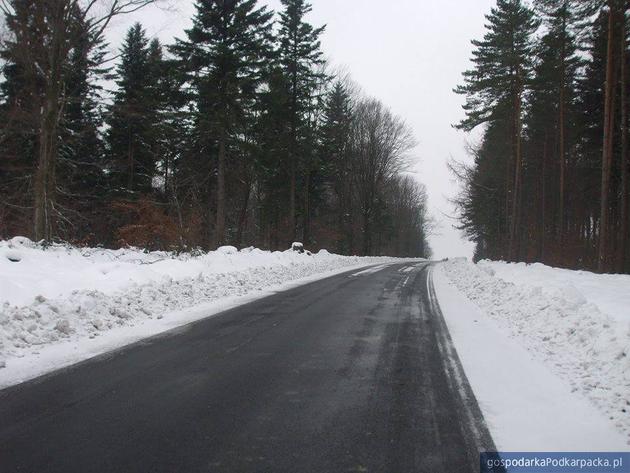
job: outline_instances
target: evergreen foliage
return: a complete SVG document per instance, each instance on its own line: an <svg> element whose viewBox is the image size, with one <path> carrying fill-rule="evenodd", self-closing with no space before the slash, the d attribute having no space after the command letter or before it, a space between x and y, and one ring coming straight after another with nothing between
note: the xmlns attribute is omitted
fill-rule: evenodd
<svg viewBox="0 0 630 473"><path fill-rule="evenodd" d="M311 4L303 0L284 0L274 23L274 13L252 0L197 0L193 24L183 38L165 47L149 37L140 23L132 26L125 35L115 69L109 70L102 35L78 4L68 24L67 48L58 63L64 68L54 81L42 80L34 64L21 55L21 39L1 44L0 123L0 237L37 234L30 229L40 227L50 233L45 238L110 246L137 245L152 249L212 248L224 244L285 250L294 239L301 239L313 250L326 247L347 254L384 254L428 257L429 222L424 188L404 173L407 154L414 143L409 128L377 100L360 96L349 81L326 75L320 39L325 27L313 27L308 21ZM28 25L41 20L46 26L59 19L67 0L59 0L60 10L43 8L49 3L32 0L10 0L15 9L4 19L10 31L29 30ZM44 209L54 210L54 224L34 225L33 194L54 184L57 192L52 198L44 192ZM51 117L61 111L58 123L47 122L58 135L52 141L42 133L42 119ZM44 114L38 113L51 89L62 97ZM46 175L40 173L43 141L53 143L46 156L56 158L45 165ZM109 103L100 87L113 78L115 89ZM36 36L42 56L51 52L42 37Z"/></svg>
<svg viewBox="0 0 630 473"><path fill-rule="evenodd" d="M473 164L452 163L453 172L464 183L464 190L457 199L463 230L477 243L476 258L499 258L530 262L538 261L563 267L630 271L628 220L627 79L628 57L627 36L628 2L609 1L539 0L534 2L535 10L530 10L518 0L499 0L488 16L487 32L482 41L474 41L473 70L464 73L464 84L456 91L466 95L466 118L457 125L466 131L485 123L481 143L472 149ZM514 152L522 138L522 161ZM519 115L523 122L522 134L514 134L518 127ZM520 86L522 105L513 99ZM513 72L521 70L521 82Z"/></svg>

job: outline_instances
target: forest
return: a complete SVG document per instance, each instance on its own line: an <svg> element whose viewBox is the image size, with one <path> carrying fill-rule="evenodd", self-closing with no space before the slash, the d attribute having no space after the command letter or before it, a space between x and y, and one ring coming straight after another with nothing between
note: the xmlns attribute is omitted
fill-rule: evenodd
<svg viewBox="0 0 630 473"><path fill-rule="evenodd" d="M511 261L540 262L550 265L603 272L630 272L628 120L628 12L630 3L625 0L500 0L486 17L485 36L473 41L472 68L464 73L463 83L454 90L465 98L465 118L455 126L463 130L481 129L481 139L470 143L471 161L451 161L450 168L463 184L463 190L456 200L462 229L476 244L476 257Z"/></svg>
<svg viewBox="0 0 630 473"><path fill-rule="evenodd" d="M310 24L307 17L313 6L305 0L282 0L282 11L274 12L254 0L197 0L192 26L169 45L149 36L142 24L131 25L121 45L106 44L105 37L112 20L145 7L156 0L0 0L0 239L22 234L38 241L109 247L131 246L182 251L229 245L285 250L294 241L301 241L310 249L326 248L341 254L409 256L429 256L428 235L431 228L425 189L408 170L416 141L408 125L377 99L364 95L346 73L334 72L324 57L320 39L326 27Z"/></svg>

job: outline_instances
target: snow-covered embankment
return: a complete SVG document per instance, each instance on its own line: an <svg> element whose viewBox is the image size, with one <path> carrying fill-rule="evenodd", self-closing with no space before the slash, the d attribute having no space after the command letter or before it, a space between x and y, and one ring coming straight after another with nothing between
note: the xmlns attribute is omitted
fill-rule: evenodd
<svg viewBox="0 0 630 473"><path fill-rule="evenodd" d="M0 387L12 384L209 315L295 283L321 278L343 270L391 261L391 258L364 258L333 255L323 250L313 256L293 251L271 252L250 248L239 251L230 247L197 256L130 249L110 250L53 245L45 250L24 237L0 242Z"/></svg>
<svg viewBox="0 0 630 473"><path fill-rule="evenodd" d="M630 292L630 276L598 275L586 272L561 270L540 265L511 264L483 261L475 265L464 259L455 259L440 265L434 275L436 290L460 357L499 447L505 450L612 450L627 447L630 431L630 312L627 299Z"/></svg>

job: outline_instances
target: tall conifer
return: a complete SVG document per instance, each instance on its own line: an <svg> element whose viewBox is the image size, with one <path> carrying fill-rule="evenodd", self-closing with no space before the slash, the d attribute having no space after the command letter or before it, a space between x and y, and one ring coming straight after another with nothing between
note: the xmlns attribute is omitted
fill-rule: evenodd
<svg viewBox="0 0 630 473"><path fill-rule="evenodd" d="M306 143L310 134L308 114L312 105L314 91L322 77L319 67L323 64L320 37L326 26L315 28L306 21L306 16L313 8L307 0L281 0L283 8L280 14L279 44L280 62L287 79L289 94L288 108L286 112L290 135L288 153L289 183L289 240L295 239L296 231L298 173L300 168L300 156L309 155L312 151L311 146ZM307 178L305 185L309 185Z"/></svg>
<svg viewBox="0 0 630 473"><path fill-rule="evenodd" d="M517 259L519 250L518 239L522 191L522 137L523 101L531 77L533 50L533 35L539 24L533 11L520 0L498 0L496 5L487 16L486 34L482 40L475 40L471 43L475 46L472 59L474 69L464 72L464 85L457 87L454 91L467 97L464 107L467 117L457 125L461 129L470 130L482 124L495 121L507 121L509 134L506 138L511 144L511 156L505 168L505 210L504 225L507 236L504 255L509 259Z"/></svg>
<svg viewBox="0 0 630 473"><path fill-rule="evenodd" d="M188 69L189 82L193 85L193 101L198 115L198 125L203 133L210 133L212 142L209 150L216 154L216 197L214 234L213 243L218 246L226 242L226 173L233 147L237 147L248 117L248 113L259 92L259 88L264 78L265 64L271 53L271 14L266 7L258 7L256 0L198 0L192 28L186 31L187 40L178 40L172 51L182 60L182 66Z"/></svg>

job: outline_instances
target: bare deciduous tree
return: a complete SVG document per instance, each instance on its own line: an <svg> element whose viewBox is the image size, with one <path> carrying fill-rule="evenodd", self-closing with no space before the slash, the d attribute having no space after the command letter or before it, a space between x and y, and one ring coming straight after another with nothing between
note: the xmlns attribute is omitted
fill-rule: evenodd
<svg viewBox="0 0 630 473"><path fill-rule="evenodd" d="M369 255L372 251L372 226L377 208L378 189L403 170L407 163L407 153L416 145L411 131L404 121L395 116L376 99L367 99L359 102L355 110L355 116L351 134L351 157L353 164L355 187L362 219L363 253Z"/></svg>
<svg viewBox="0 0 630 473"><path fill-rule="evenodd" d="M56 183L55 172L59 149L59 125L67 98L65 81L68 70L69 54L79 41L99 42L112 19L117 16L134 12L159 0L39 0L27 6L13 0L0 0L0 13L5 17L13 35L7 42L12 62L18 65L35 89L31 91L34 97L32 113L37 122L37 159L33 189L33 235L36 240L50 240L53 236L53 223L59 212L55 205Z"/></svg>

